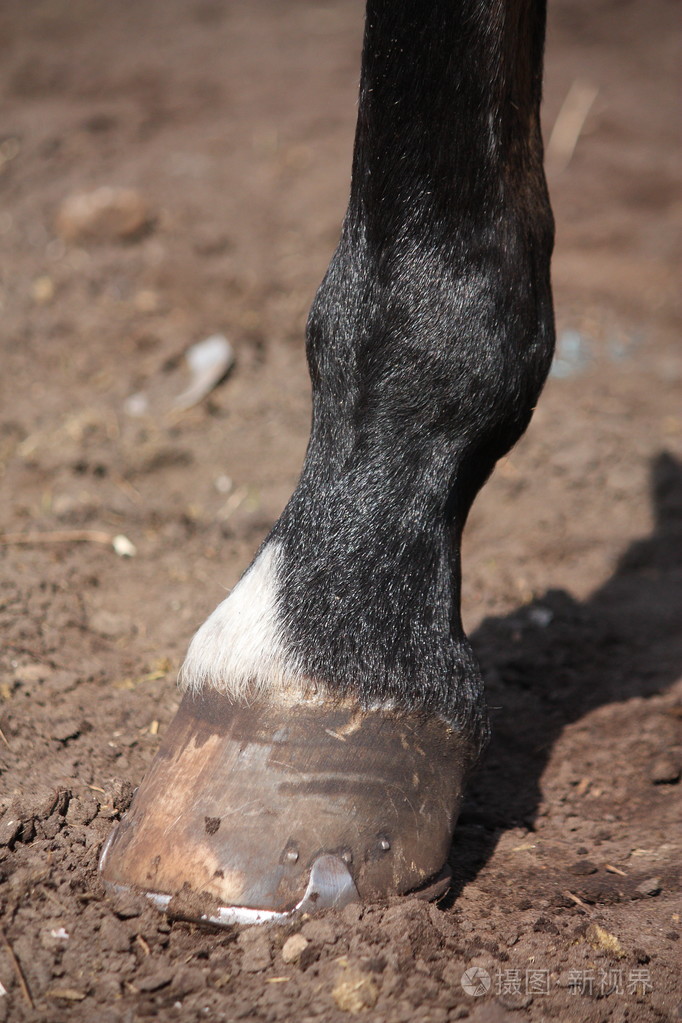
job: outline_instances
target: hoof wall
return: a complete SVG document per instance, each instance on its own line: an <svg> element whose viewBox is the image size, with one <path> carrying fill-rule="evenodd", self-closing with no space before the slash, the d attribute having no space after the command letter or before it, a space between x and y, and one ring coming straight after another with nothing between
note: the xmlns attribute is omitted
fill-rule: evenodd
<svg viewBox="0 0 682 1023"><path fill-rule="evenodd" d="M224 925L284 920L294 914L409 893L426 898L439 898L449 886L449 873L443 871L461 799L463 778L470 761L470 750L462 736L437 719L309 702L292 707L263 704L244 706L215 691L196 696L187 694L131 807L106 844L99 864L104 881L115 889L135 889L148 895L159 907L182 917Z"/></svg>

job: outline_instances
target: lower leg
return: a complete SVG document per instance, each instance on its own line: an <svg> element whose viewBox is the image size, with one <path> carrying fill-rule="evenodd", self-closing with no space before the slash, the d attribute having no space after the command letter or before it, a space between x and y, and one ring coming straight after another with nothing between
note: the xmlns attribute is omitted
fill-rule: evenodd
<svg viewBox="0 0 682 1023"><path fill-rule="evenodd" d="M544 12L537 0L441 0L426 7L417 0L369 0L350 204L338 248L309 316L307 347L313 390L313 417L310 441L299 485L248 574L194 640L182 675L189 690L211 685L235 696L315 692L436 713L473 734L481 733L480 684L459 617L459 543L471 501L495 464L525 430L548 369L553 340L549 266L553 227L542 170L539 107Z"/></svg>
<svg viewBox="0 0 682 1023"><path fill-rule="evenodd" d="M194 638L182 674L187 693L179 717L105 864L105 876L172 892L183 880L240 905L288 909L301 899L308 872L321 855L342 858L361 897L411 889L442 864L454 823L464 774L486 740L481 679L460 621L459 539L472 501L495 464L525 430L548 368L553 339L549 270L552 226L542 171L538 117L543 11L533 0L440 2L369 0L350 205L337 251L315 301L308 324L308 356L313 388L313 419L309 446L298 487L249 570ZM277 832L277 849L262 863L255 854L269 821ZM258 804L252 820L243 820L244 792ZM196 835L205 820L222 822L213 834ZM162 851L173 826L177 856Z"/></svg>

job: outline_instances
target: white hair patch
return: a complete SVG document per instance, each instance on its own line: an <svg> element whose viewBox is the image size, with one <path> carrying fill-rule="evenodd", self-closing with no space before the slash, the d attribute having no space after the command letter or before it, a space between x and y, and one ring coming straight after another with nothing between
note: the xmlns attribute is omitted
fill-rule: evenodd
<svg viewBox="0 0 682 1023"><path fill-rule="evenodd" d="M294 659L287 654L277 603L280 548L277 542L269 542L230 594L215 610L193 636L178 682L184 690L198 692L206 688L214 688L238 699L281 696L293 690L300 694L306 685Z"/></svg>

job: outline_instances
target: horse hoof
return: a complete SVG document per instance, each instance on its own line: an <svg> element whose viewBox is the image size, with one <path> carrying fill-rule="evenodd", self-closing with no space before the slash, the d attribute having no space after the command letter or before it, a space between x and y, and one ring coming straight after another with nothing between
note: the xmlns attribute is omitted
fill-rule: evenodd
<svg viewBox="0 0 682 1023"><path fill-rule="evenodd" d="M471 750L463 736L437 718L310 701L287 707L264 703L244 705L214 690L197 695L186 694L156 757L129 810L107 842L99 864L104 881L112 887L139 890L176 916L220 924L288 919L292 914L410 893L436 899L448 888L449 874L445 865L461 798L463 780L471 759Z"/></svg>

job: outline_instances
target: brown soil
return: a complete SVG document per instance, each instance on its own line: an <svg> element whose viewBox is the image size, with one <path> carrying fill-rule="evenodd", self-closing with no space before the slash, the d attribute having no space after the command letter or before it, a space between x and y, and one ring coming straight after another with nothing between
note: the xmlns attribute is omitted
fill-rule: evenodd
<svg viewBox="0 0 682 1023"><path fill-rule="evenodd" d="M268 1020L346 1020L353 1009L376 1021L514 1020L657 1021L679 1018L682 658L682 362L675 288L682 213L674 72L680 33L676 3L554 0L548 42L545 126L550 129L574 81L599 88L568 166L549 168L558 232L554 274L561 357L526 438L499 468L474 509L465 543L465 615L487 677L495 738L469 793L451 853L457 885L445 903L347 909L296 925L212 932L166 918L132 898L114 900L96 874L97 852L143 774L179 701L173 679L193 630L237 578L293 488L307 437L309 394L302 339L306 312L335 242L347 194L362 24L361 6L337 0L152 0L106 4L85 0L5 0L1 13L0 245L1 251L0 530L5 533L92 531L129 537L137 556L122 559L106 543L55 541L0 546L0 737L1 1021ZM55 226L62 201L103 185L138 189L147 207L146 224L127 241L62 241ZM202 404L184 414L168 414L168 400L186 385L186 346L222 330L237 350L233 373ZM490 973L490 991L479 997L465 993L460 976L475 965ZM297 962L283 961L282 943L297 930L309 941ZM125 399L141 391L149 397L146 415L129 415Z"/></svg>

